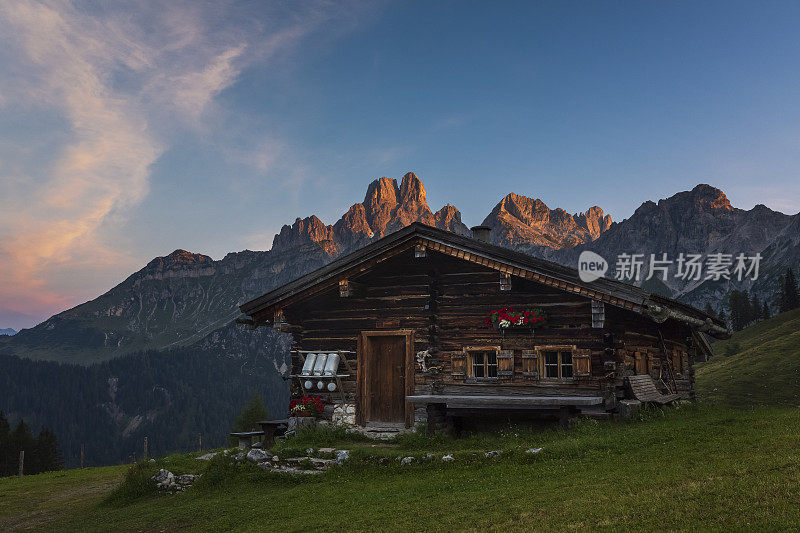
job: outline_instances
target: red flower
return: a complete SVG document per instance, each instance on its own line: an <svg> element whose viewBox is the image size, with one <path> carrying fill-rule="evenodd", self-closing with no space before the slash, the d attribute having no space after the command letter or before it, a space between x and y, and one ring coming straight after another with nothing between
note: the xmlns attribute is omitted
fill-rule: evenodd
<svg viewBox="0 0 800 533"><path fill-rule="evenodd" d="M290 411L295 409L312 413L320 413L324 408L324 404L320 397L312 396L304 396L300 398L292 400L289 405Z"/></svg>

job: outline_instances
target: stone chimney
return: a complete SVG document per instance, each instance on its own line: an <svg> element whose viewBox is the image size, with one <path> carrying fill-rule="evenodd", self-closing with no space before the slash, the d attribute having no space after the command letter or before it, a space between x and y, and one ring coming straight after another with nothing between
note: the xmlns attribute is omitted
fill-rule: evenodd
<svg viewBox="0 0 800 533"><path fill-rule="evenodd" d="M481 242L490 243L490 236L491 228L488 226L479 225L471 228L473 238Z"/></svg>

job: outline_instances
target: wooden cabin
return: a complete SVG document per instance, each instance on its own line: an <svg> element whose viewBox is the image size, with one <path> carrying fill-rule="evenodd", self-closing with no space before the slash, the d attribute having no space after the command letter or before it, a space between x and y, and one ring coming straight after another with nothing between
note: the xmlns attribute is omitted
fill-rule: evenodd
<svg viewBox="0 0 800 533"><path fill-rule="evenodd" d="M669 398L694 399L693 361L709 348L701 333L722 338L730 335L723 323L694 308L623 283L603 278L589 283L581 281L576 270L487 243L489 229L473 228L474 239L421 224L415 223L239 307L252 327L271 326L292 334L292 396L317 395L347 416L338 419L362 426L370 424L405 424L426 420L430 431L441 429L446 422L519 414L606 415L616 412L622 400L637 397L630 376L649 376L658 390L650 392ZM338 354L334 371L303 376L303 372L316 354ZM499 315L513 317L501 327Z"/></svg>

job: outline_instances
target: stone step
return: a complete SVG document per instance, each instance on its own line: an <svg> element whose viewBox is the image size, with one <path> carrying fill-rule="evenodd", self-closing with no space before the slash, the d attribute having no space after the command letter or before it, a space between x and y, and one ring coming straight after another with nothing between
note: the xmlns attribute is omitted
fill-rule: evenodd
<svg viewBox="0 0 800 533"><path fill-rule="evenodd" d="M295 475L307 475L320 474L324 472L324 470L314 469L316 470L307 470L299 468L288 466L283 465L279 466L274 466L268 463L263 463L259 465L262 469L278 473L283 473Z"/></svg>
<svg viewBox="0 0 800 533"><path fill-rule="evenodd" d="M324 469L337 462L335 459L326 459L311 457L295 457L293 458L287 458L282 461L288 465L298 465L305 462L305 461L309 461L314 468L319 469Z"/></svg>

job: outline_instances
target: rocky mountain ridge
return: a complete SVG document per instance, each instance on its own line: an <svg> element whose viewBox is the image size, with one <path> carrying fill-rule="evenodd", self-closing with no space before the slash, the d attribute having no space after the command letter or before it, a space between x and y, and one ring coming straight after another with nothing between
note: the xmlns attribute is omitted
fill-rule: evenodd
<svg viewBox="0 0 800 533"><path fill-rule="evenodd" d="M492 228L491 238L493 243L506 247L529 246L543 246L554 249L570 248L593 241L612 226L611 216L605 214L599 206L593 206L583 213L571 214L560 208L551 210L542 200L510 193L501 200L484 220L483 225Z"/></svg>
<svg viewBox="0 0 800 533"><path fill-rule="evenodd" d="M238 316L237 304L272 289L416 220L461 234L469 234L457 208L448 204L434 213L428 205L424 185L414 173L407 173L398 185L397 180L383 177L369 184L363 201L352 205L335 224L327 225L314 216L296 220L292 226L285 225L274 239L272 250L234 252L219 260L180 249L153 260L116 287L93 300L56 315L35 327L0 339L0 353L68 362L87 363L116 357L138 350L167 348L197 343ZM511 193L501 200L483 222L492 228L492 239L495 243L575 267L580 251L593 250L612 262L621 253L666 254L673 258L680 253L758 253L764 255L764 279L741 286L768 298L773 278L788 265L797 266L800 261L800 215L789 216L760 205L750 210L735 209L721 190L703 184L657 202L645 201L628 219L615 224L597 205L582 213L570 214L562 209L550 209L543 201ZM738 285L729 281L692 283L670 278L655 289L702 308L709 299L719 306L725 293Z"/></svg>
<svg viewBox="0 0 800 533"><path fill-rule="evenodd" d="M650 254L655 254L658 259L665 253L668 260L676 260L681 253L709 255L719 253L736 255L742 253L751 256L763 252L772 245L779 235L783 235L794 217L770 209L763 205L757 205L748 211L733 207L722 190L706 184L699 184L690 191L681 192L657 202L646 201L627 219L615 224L595 240L571 249L562 249L546 255L555 261L574 266L582 250L591 250L603 256L614 267L616 258L622 254L644 254L645 273L648 267ZM666 280L661 280L646 288L702 308L708 300L716 308L720 307L724 295L734 288L748 288L754 285L751 281L738 282L734 280L685 280L671 274ZM765 278L758 284L760 296L769 299L770 282Z"/></svg>
<svg viewBox="0 0 800 533"><path fill-rule="evenodd" d="M404 175L398 187L397 180L383 177L370 183L363 202L352 205L344 215L334 225L327 225L314 215L302 219L298 217L292 226L284 225L273 241L272 251L279 252L286 251L306 243L318 243L331 258L339 255L342 251L355 249L408 225L414 222L419 222L464 235L470 232L461 221L461 214L454 206L446 205L434 214L429 208L423 183L413 172Z"/></svg>

